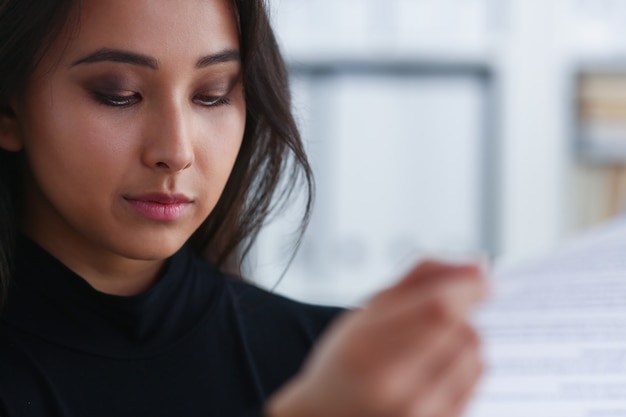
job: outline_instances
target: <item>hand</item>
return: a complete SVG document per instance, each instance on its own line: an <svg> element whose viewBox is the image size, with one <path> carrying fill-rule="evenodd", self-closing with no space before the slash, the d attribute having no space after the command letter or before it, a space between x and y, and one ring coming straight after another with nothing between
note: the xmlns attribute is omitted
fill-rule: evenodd
<svg viewBox="0 0 626 417"><path fill-rule="evenodd" d="M418 266L397 284L375 296L363 309L347 313L338 320L320 341L301 372L275 395L268 403L267 415L271 417L451 417L460 415L481 372L478 337L466 320L466 316L473 306L484 297L487 289L479 266L455 266L428 261Z"/></svg>

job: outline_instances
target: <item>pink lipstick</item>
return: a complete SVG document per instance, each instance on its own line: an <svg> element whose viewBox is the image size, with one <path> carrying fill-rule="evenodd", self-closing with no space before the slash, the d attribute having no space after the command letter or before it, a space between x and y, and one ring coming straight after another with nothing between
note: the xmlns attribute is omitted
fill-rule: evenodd
<svg viewBox="0 0 626 417"><path fill-rule="evenodd" d="M182 217L192 202L189 198L181 194L172 195L157 193L153 193L143 195L124 198L137 213L149 219L157 221L174 221Z"/></svg>

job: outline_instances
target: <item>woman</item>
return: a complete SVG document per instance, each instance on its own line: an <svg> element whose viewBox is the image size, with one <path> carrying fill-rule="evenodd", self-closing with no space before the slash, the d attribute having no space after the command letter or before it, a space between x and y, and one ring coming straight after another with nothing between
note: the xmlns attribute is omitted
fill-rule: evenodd
<svg viewBox="0 0 626 417"><path fill-rule="evenodd" d="M416 267L404 280L373 298L362 310L340 315L336 309L301 304L263 291L232 276L276 200L277 185L283 176L291 180L283 197L297 184L298 174L310 185L310 172L289 107L286 73L261 1L197 0L100 0L66 1L4 0L0 2L0 105L1 281L6 302L0 329L0 416L300 416L458 416L480 372L477 339L464 317L485 291L477 266L450 266L429 262ZM323 331L324 335L311 353L310 349Z"/></svg>

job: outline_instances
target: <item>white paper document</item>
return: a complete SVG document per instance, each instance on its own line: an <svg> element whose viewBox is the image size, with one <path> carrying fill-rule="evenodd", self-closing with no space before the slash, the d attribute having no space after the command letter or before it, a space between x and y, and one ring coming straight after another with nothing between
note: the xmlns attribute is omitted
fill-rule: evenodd
<svg viewBox="0 0 626 417"><path fill-rule="evenodd" d="M562 250L535 263L506 270L495 271L491 298L476 315L475 321L482 337L486 366L485 375L464 417L626 417L626 219L620 219L572 243Z"/></svg>

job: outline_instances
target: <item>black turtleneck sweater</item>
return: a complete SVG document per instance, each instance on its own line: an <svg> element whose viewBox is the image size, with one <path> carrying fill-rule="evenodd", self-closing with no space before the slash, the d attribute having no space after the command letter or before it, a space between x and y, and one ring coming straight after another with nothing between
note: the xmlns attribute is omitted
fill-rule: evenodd
<svg viewBox="0 0 626 417"><path fill-rule="evenodd" d="M172 257L164 274L152 288L139 295L127 297L109 295L98 291L33 242L22 238L18 246L15 278L9 293L9 302L0 322L0 417L162 417L210 416L221 417L260 416L265 399L299 370L313 343L339 310L298 303L233 279L184 248Z"/></svg>

